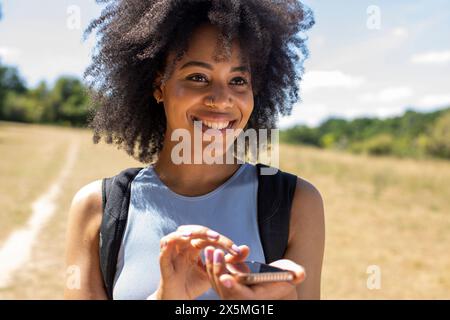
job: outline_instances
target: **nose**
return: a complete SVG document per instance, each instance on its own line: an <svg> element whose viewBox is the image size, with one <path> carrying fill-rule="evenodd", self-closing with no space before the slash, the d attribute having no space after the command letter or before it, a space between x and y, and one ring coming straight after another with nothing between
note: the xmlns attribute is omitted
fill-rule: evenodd
<svg viewBox="0 0 450 320"><path fill-rule="evenodd" d="M234 103L232 98L228 91L228 89L219 84L220 85L214 85L212 89L211 94L206 97L205 100L205 105L210 106L208 107L219 109L223 109L232 108Z"/></svg>

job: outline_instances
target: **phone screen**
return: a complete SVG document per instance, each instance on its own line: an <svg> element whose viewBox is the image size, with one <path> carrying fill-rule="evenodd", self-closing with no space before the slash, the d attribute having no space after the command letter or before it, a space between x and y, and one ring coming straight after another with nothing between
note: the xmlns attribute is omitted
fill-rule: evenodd
<svg viewBox="0 0 450 320"><path fill-rule="evenodd" d="M245 261L245 262L234 264L229 264L227 267L230 272L235 273L260 273L281 272L285 272L287 271L273 266L271 266L263 263L252 261Z"/></svg>

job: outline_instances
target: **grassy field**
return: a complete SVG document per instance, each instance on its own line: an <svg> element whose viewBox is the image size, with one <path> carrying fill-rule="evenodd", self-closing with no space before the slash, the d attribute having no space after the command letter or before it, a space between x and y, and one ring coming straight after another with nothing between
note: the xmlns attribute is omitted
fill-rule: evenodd
<svg viewBox="0 0 450 320"><path fill-rule="evenodd" d="M388 158L376 158L288 145L281 145L280 169L294 173L310 181L320 190L325 202L326 226L326 247L322 281L322 299L450 299L450 291L450 162L440 161L424 161ZM141 165L113 146L91 144L91 133L87 130L0 123L0 202L1 206L0 245L10 232L27 221L33 201L50 186L63 166L68 148L72 144L78 144L79 149L76 162L57 202L57 210L51 221L41 233L30 262L17 273L11 287L0 289L0 299L61 299L64 283L63 256L67 214L72 196L83 185L91 181L115 174L123 168ZM372 290L367 289L367 267L377 265L381 271L381 288Z"/></svg>

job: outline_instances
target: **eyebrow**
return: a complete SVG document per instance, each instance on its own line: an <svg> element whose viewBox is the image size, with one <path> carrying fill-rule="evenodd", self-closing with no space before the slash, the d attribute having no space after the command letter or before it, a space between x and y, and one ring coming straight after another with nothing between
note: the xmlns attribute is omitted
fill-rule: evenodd
<svg viewBox="0 0 450 320"><path fill-rule="evenodd" d="M213 67L209 64L204 62L198 61L189 61L182 66L181 65L180 70L191 66L196 66L205 68L211 70L213 70ZM248 68L245 66L240 66L236 67L230 68L230 72L233 72L238 71L250 73Z"/></svg>

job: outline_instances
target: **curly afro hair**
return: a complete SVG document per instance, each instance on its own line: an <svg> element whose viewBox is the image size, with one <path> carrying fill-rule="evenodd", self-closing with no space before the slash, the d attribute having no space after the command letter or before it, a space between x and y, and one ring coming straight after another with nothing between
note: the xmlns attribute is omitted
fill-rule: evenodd
<svg viewBox="0 0 450 320"><path fill-rule="evenodd" d="M216 25L220 31L217 52L229 58L231 40L237 37L241 49L249 59L254 97L254 108L246 127L248 129L271 129L276 128L279 115L290 115L293 104L299 101L299 85L303 72L303 62L308 56L305 31L314 25L313 11L297 0L97 0L97 3L107 3L99 17L91 21L85 32L85 38L95 29L99 37L95 48L91 65L85 71L84 77L92 93L93 108L89 120L89 128L93 129L93 142L98 143L103 136L108 144L115 144L136 159L144 163L154 162L162 148L166 127L166 119L163 106L157 104L152 90L158 71L163 74L163 82L170 77L175 65L187 50L189 37L198 25L207 22ZM172 64L165 66L166 58L169 52L175 52L175 58Z"/></svg>

